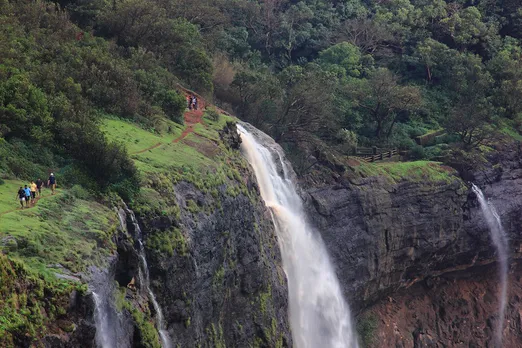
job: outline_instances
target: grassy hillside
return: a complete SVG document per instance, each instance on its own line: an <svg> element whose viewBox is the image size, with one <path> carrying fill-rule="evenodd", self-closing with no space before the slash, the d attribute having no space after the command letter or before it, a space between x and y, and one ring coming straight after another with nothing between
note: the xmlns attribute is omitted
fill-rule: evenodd
<svg viewBox="0 0 522 348"><path fill-rule="evenodd" d="M0 187L0 347L26 346L50 332L58 334L72 330L75 325L65 320L71 291L76 289L83 293L87 288L77 277L76 272L85 272L88 266L94 265L103 267L107 264L105 258L116 250L112 240L118 221L116 214L106 206L96 202L81 188L59 189L57 194L52 196L46 188L34 207L20 209L18 200L15 196L19 186L25 183L21 180L6 180ZM51 325L61 319L61 325Z"/></svg>

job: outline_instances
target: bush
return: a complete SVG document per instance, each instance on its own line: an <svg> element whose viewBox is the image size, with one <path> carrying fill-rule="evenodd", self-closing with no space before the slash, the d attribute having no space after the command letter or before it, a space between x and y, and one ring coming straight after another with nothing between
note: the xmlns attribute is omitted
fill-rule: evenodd
<svg viewBox="0 0 522 348"><path fill-rule="evenodd" d="M79 185L75 185L71 187L70 192L75 198L86 200L86 199L90 198L90 195L88 191L83 187Z"/></svg>
<svg viewBox="0 0 522 348"><path fill-rule="evenodd" d="M353 153L357 146L358 142L357 138L357 134L354 132L343 128L339 130L336 136L337 140L342 144L340 146L342 151L349 154Z"/></svg>
<svg viewBox="0 0 522 348"><path fill-rule="evenodd" d="M377 339L376 332L378 326L377 322L377 318L374 314L370 314L362 317L358 319L356 328L360 338L362 347L368 348L373 346Z"/></svg>
<svg viewBox="0 0 522 348"><path fill-rule="evenodd" d="M168 117L176 123L183 124L183 116L187 103L185 97L176 91L172 90L167 90L160 94L159 97L160 103L163 110Z"/></svg>
<svg viewBox="0 0 522 348"><path fill-rule="evenodd" d="M422 146L416 145L411 148L408 154L409 159L414 160L420 160L426 158L426 156L424 148Z"/></svg>
<svg viewBox="0 0 522 348"><path fill-rule="evenodd" d="M219 121L220 114L219 113L214 107L209 107L205 112L205 116L211 120L215 122Z"/></svg>

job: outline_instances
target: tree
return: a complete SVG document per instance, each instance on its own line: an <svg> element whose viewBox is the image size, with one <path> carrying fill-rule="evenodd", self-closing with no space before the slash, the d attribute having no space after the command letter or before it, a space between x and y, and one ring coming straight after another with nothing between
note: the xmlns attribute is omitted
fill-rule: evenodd
<svg viewBox="0 0 522 348"><path fill-rule="evenodd" d="M342 42L320 52L318 60L319 64L325 69L334 72L338 72L339 77L343 78L347 76L356 77L360 76L362 70L361 57L361 53L357 47L350 43Z"/></svg>
<svg viewBox="0 0 522 348"><path fill-rule="evenodd" d="M522 55L522 49L517 41L513 39L507 39L503 48L488 64L488 69L491 73L495 81L494 94L494 103L499 106L501 112L505 117L512 118L522 112L522 62L520 58Z"/></svg>
<svg viewBox="0 0 522 348"><path fill-rule="evenodd" d="M375 129L374 136L378 139L390 136L400 112L409 113L413 112L420 107L422 100L421 94L418 88L413 86L402 86L398 84L398 78L391 72L387 69L381 68L373 72L368 80L357 81L353 86L347 88L353 88L353 97L358 108L360 108L375 125Z"/></svg>
<svg viewBox="0 0 522 348"><path fill-rule="evenodd" d="M334 93L334 83L330 77L315 64L310 64L303 68L293 66L284 70L280 76L280 80L285 90L281 105L281 108L275 120L269 123L269 127L276 141L291 142L307 141L315 136L320 136L333 137L334 133L333 129L336 129L337 118L333 113L332 102Z"/></svg>
<svg viewBox="0 0 522 348"><path fill-rule="evenodd" d="M354 19L345 21L342 25L337 36L337 41L346 41L360 48L361 52L371 54L375 53L387 47L389 42L393 41L393 35L383 23L371 20L371 19L364 18L362 19Z"/></svg>
<svg viewBox="0 0 522 348"><path fill-rule="evenodd" d="M449 133L456 134L466 149L471 149L477 147L482 144L488 139L492 139L492 130L490 126L493 120L491 106L486 99L473 98L471 99L464 99L455 105L452 110L444 125L446 129Z"/></svg>

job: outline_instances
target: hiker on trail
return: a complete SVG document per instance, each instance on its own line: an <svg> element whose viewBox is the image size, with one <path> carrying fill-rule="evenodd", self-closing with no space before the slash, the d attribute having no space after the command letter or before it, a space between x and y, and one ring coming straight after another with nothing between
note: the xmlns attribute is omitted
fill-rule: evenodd
<svg viewBox="0 0 522 348"><path fill-rule="evenodd" d="M35 202L37 187L36 183L33 181L32 180L30 185L31 199L31 203L34 204Z"/></svg>
<svg viewBox="0 0 522 348"><path fill-rule="evenodd" d="M52 191L52 195L56 194L55 193L56 185L56 179L53 173L51 173L48 180L48 187L49 185Z"/></svg>
<svg viewBox="0 0 522 348"><path fill-rule="evenodd" d="M198 108L198 100L195 96L194 98L194 110L197 110Z"/></svg>
<svg viewBox="0 0 522 348"><path fill-rule="evenodd" d="M38 197L41 197L41 189L44 183L43 182L39 177L36 182L37 189L38 195Z"/></svg>
<svg viewBox="0 0 522 348"><path fill-rule="evenodd" d="M30 205L29 204L31 197L31 192L30 188L26 185L24 187L25 197L26 207Z"/></svg>
<svg viewBox="0 0 522 348"><path fill-rule="evenodd" d="M187 97L188 105L189 110L192 110L193 98L194 97L190 95Z"/></svg>
<svg viewBox="0 0 522 348"><path fill-rule="evenodd" d="M20 202L22 210L24 208L25 196L25 191L21 185L17 193L17 196Z"/></svg>

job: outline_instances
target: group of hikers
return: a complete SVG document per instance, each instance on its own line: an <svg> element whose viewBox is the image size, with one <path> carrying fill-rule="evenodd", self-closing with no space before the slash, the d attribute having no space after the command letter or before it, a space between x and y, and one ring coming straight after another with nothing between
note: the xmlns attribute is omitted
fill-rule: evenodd
<svg viewBox="0 0 522 348"><path fill-rule="evenodd" d="M29 203L35 205L36 197L41 197L41 190L45 183L39 178L35 181L31 181L30 185L24 185L24 187L20 186L20 187L17 193L17 198L19 199L21 207L24 208L25 203L25 207L29 207ZM53 173L51 173L48 179L46 186L50 188L53 195L55 194L56 184L56 179Z"/></svg>
<svg viewBox="0 0 522 348"><path fill-rule="evenodd" d="M188 107L191 110L197 110L198 108L198 100L195 95L189 95L188 97L187 95Z"/></svg>

